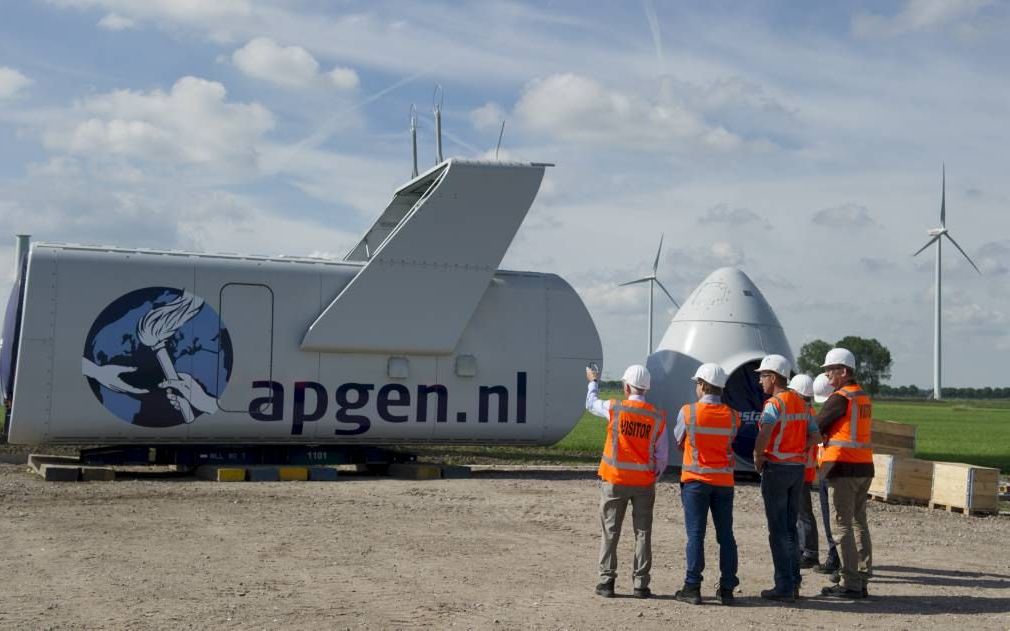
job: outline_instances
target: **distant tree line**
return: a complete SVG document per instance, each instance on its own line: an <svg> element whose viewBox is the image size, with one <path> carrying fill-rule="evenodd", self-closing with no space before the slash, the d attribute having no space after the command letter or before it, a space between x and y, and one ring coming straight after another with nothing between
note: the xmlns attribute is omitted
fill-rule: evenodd
<svg viewBox="0 0 1010 631"><path fill-rule="evenodd" d="M967 387L945 387L941 389L942 395L945 399L1010 399L1010 387L983 387L979 388ZM884 398L914 398L927 399L932 397L933 392L932 388L920 388L914 385L898 386L881 385L878 397Z"/></svg>

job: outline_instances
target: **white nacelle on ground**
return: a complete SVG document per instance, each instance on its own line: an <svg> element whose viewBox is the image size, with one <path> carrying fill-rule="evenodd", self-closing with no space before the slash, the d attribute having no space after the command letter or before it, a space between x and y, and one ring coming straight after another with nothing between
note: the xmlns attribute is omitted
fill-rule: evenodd
<svg viewBox="0 0 1010 631"><path fill-rule="evenodd" d="M580 297L556 275L501 271L496 269L535 197L546 165L451 160L440 164L402 187L364 238L342 262L297 258L214 255L35 243L28 252L7 312L4 345L3 386L12 406L7 433L11 443L165 444L500 443L552 444L564 436L581 417L585 383L581 367L603 355L597 331Z"/></svg>

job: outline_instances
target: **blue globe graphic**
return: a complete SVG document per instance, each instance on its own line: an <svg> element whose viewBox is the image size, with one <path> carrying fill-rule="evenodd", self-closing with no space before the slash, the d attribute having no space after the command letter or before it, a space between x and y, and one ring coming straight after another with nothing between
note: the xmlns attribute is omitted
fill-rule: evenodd
<svg viewBox="0 0 1010 631"><path fill-rule="evenodd" d="M138 334L138 325L143 317L153 309L167 305L183 296L183 290L165 287L148 287L125 294L106 307L97 317L86 338L83 357L97 366L117 366L126 369L118 375L122 382L147 392L139 394L118 391L89 376L85 376L94 395L114 415L131 424L147 427L168 427L185 423L182 413L171 405L167 390L158 387L167 377L153 349L143 344ZM232 371L232 346L227 330L216 311L204 302L198 312L174 332L165 342L165 348L176 371L180 376L187 374L212 397L219 398L224 392ZM193 408L194 419L204 413Z"/></svg>

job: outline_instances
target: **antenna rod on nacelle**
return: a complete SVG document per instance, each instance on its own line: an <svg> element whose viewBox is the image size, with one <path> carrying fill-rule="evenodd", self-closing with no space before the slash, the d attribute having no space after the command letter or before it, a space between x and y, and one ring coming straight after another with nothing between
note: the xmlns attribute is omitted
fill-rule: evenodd
<svg viewBox="0 0 1010 631"><path fill-rule="evenodd" d="M497 161L499 158L499 152L501 145L502 140L506 121L503 119L500 132L498 141L495 152L495 160Z"/></svg>
<svg viewBox="0 0 1010 631"><path fill-rule="evenodd" d="M442 138L441 111L444 98L444 92L441 85L437 84L433 95L436 139L436 149L437 163L439 164L443 161Z"/></svg>
<svg viewBox="0 0 1010 631"><path fill-rule="evenodd" d="M410 130L412 146L412 178L416 178L418 175L418 161L417 144L416 121L416 108L412 103L411 107L410 124Z"/></svg>

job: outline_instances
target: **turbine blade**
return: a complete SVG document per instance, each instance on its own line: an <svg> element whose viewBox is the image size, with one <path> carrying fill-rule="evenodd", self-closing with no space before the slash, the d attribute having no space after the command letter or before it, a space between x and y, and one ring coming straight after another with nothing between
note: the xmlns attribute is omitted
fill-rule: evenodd
<svg viewBox="0 0 1010 631"><path fill-rule="evenodd" d="M618 284L618 286L626 286L646 282L653 280L655 278L652 276L639 279Z"/></svg>
<svg viewBox="0 0 1010 631"><path fill-rule="evenodd" d="M655 282L679 310L680 304L673 298L671 294L660 281L656 278Z"/></svg>
<svg viewBox="0 0 1010 631"><path fill-rule="evenodd" d="M942 194L940 215L940 219L941 227L945 227L945 163L942 168Z"/></svg>
<svg viewBox="0 0 1010 631"><path fill-rule="evenodd" d="M980 269L977 266L961 247L953 238L949 233L944 233L947 237L953 244L961 253L975 269L980 275L981 273Z"/></svg>
<svg viewBox="0 0 1010 631"><path fill-rule="evenodd" d="M658 267L658 263L659 263L663 240L664 235L661 233L661 238L659 244L659 249L658 247L653 267L654 276L656 274Z"/></svg>
<svg viewBox="0 0 1010 631"><path fill-rule="evenodd" d="M912 255L913 257L916 256L927 248L939 239L940 235L938 234L930 239L928 242Z"/></svg>

